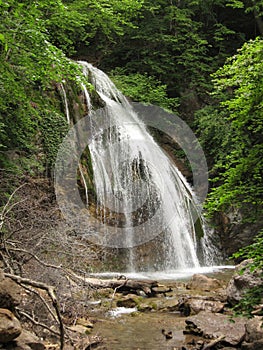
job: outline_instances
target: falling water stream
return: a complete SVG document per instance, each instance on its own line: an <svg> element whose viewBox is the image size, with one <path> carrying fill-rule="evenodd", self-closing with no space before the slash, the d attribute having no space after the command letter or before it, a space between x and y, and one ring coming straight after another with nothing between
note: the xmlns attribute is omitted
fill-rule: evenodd
<svg viewBox="0 0 263 350"><path fill-rule="evenodd" d="M145 125L138 117L132 106L116 87L105 73L86 62L80 61L84 73L95 88L100 97L105 103L105 107L97 111L91 111L89 115L91 126L93 131L92 140L89 144L89 149L91 153L97 206L97 219L104 225L105 239L104 244L108 246L126 248L129 256L127 270L136 271L137 258L134 254L134 247L149 241L161 234L163 238L163 251L161 259L157 260L153 269L162 270L198 268L200 265L197 254L197 244L193 213L195 213L196 199L191 187L177 168L154 140L147 130ZM90 110L90 98L87 90L84 86L85 99ZM104 121L97 126L99 117ZM205 250L202 255L207 255Z"/></svg>
<svg viewBox="0 0 263 350"><path fill-rule="evenodd" d="M68 123L76 125L66 146L59 159L57 169L64 168L56 174L57 188L61 188L61 183L65 181L64 188L56 193L59 201L59 193L68 193L65 201L60 204L62 211L72 214L74 210L79 214L77 219L86 233L98 244L110 248L116 248L125 253L125 272L183 271L198 269L201 265L205 266L212 265L213 246L208 242L208 236L202 218L199 214L199 204L196 196L191 187L176 166L153 138L132 104L130 104L105 73L86 62L79 61L84 75L93 86L100 102L93 107L90 101L94 101L85 85L82 85L84 103L88 114L76 124L70 114L65 89L61 86L61 91ZM78 190L73 183L66 182L75 176L73 171L72 175L65 176L68 168L76 166L71 162L74 157L74 149L69 152L74 136L85 134L85 144L88 148L91 159L93 176L93 193L90 200L88 191L89 185L85 179L87 169L76 155L75 159L84 191L83 204L74 203L71 207L69 202L76 197ZM84 208L88 209L89 214L81 217ZM67 165L64 165L68 152L70 154ZM88 127L88 134L82 131ZM72 186L73 190L68 191Z"/></svg>

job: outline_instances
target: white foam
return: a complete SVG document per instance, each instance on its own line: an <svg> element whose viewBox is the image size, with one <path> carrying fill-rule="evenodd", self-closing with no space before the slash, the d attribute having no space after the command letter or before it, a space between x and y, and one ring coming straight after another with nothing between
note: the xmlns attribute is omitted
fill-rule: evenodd
<svg viewBox="0 0 263 350"><path fill-rule="evenodd" d="M190 278L193 274L208 274L236 268L232 265L222 265L220 266L215 266L203 267L184 269L165 271L129 272L105 272L92 274L92 276L103 278L116 278L121 275L125 276L126 278L135 279L152 279L160 281L161 280L177 280Z"/></svg>
<svg viewBox="0 0 263 350"><path fill-rule="evenodd" d="M113 309L108 312L109 316L114 317L118 317L124 314L129 314L137 311L137 308L128 308L122 307L118 307Z"/></svg>

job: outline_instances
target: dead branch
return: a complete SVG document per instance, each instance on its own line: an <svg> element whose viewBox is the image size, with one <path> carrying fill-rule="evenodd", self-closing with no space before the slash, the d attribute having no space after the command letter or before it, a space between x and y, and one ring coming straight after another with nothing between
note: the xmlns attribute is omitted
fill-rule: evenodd
<svg viewBox="0 0 263 350"><path fill-rule="evenodd" d="M48 325L39 322L35 320L32 316L18 308L16 308L16 309L20 315L24 316L25 317L31 321L34 325L39 326L45 329L46 329L52 333L58 336L60 336L60 333L47 326Z"/></svg>
<svg viewBox="0 0 263 350"><path fill-rule="evenodd" d="M10 211L17 205L22 202L26 200L19 201L10 205L10 203L12 199L16 193L18 191L27 184L25 183L21 185L14 190L8 199L2 210L0 214L0 232L2 228L4 223L5 218Z"/></svg>
<svg viewBox="0 0 263 350"><path fill-rule="evenodd" d="M2 260L7 268L8 268L11 273L15 272L13 270L13 269L6 258L4 254L0 251L0 255Z"/></svg>
<svg viewBox="0 0 263 350"><path fill-rule="evenodd" d="M4 276L10 278L15 281L22 286L23 286L23 284L32 286L33 287L41 289L46 291L51 299L52 303L53 306L56 312L57 318L59 323L60 335L60 349L63 350L64 346L64 340L65 336L64 327L61 315L58 301L55 292L55 288L44 283L25 278L23 278L19 276L7 273L5 273Z"/></svg>
<svg viewBox="0 0 263 350"><path fill-rule="evenodd" d="M36 290L25 285L23 285L23 288L31 293L35 294L41 301L45 306L48 311L52 316L54 320L58 323L58 320L55 314L54 313L51 309L47 302L45 300Z"/></svg>
<svg viewBox="0 0 263 350"><path fill-rule="evenodd" d="M30 255L33 258L39 263L44 266L47 267L58 269L60 269L63 267L47 263L41 260L34 254L26 250L18 248L14 248L10 247L12 248L8 248L8 250L19 252Z"/></svg>
<svg viewBox="0 0 263 350"><path fill-rule="evenodd" d="M113 301L116 293L118 289L119 289L125 285L127 280L126 276L125 279L122 285L115 287L114 291L112 295L111 302L111 306L112 308Z"/></svg>

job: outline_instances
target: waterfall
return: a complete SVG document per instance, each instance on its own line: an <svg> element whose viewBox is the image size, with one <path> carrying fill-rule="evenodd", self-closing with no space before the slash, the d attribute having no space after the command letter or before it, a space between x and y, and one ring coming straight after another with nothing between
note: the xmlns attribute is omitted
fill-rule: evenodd
<svg viewBox="0 0 263 350"><path fill-rule="evenodd" d="M125 258L126 271L160 270L167 271L200 267L200 256L204 262L208 261L207 251L211 253L205 230L202 226L203 221L199 214L197 197L184 177L171 160L155 141L148 131L146 126L139 116L135 109L115 86L107 75L87 62L79 61L83 69L83 73L94 87L100 101L97 107L90 104L93 99L83 84L83 99L87 106L88 115L80 120L75 130L71 132L58 157L56 175L56 193L62 212L70 218L77 213L77 222L82 231L95 243L110 248L116 248ZM86 142L91 157L92 165L94 193L88 197L87 188L84 175L79 164L80 155L74 157L75 150L69 151L72 144L81 145L80 149L85 150L81 144ZM80 175L84 183L86 198L86 204L79 204L77 193L78 189L74 182L74 167L80 169ZM204 236L203 240L197 237L197 229ZM73 168L71 175L65 176L66 171ZM63 100L66 101L65 89L63 89ZM88 127L88 133L82 131ZM70 117L67 111L67 120ZM68 202L73 199L72 205Z"/></svg>
<svg viewBox="0 0 263 350"><path fill-rule="evenodd" d="M121 229L122 236L117 235L120 244L110 237L110 240L118 246L126 247L129 255L128 263L130 271L136 269L137 259L133 252L135 246L148 241L161 234L163 238L160 244L164 246L162 259L155 268L167 269L190 268L199 266L199 261L197 255L197 245L194 220L192 216L195 205L195 196L190 186L177 168L154 140L126 98L120 93L106 74L86 62L80 61L84 72L105 104L103 111L90 113L90 123L96 123L96 117L101 116L106 122L107 127L101 127L95 131L89 146L92 159L97 208L97 215L103 224L108 224L109 230L106 229L105 237L114 235L114 224Z"/></svg>

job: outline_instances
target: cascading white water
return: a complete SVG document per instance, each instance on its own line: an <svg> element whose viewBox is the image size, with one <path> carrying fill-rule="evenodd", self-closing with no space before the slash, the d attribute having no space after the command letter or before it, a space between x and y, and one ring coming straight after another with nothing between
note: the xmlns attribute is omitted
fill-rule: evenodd
<svg viewBox="0 0 263 350"><path fill-rule="evenodd" d="M129 270L136 270L137 266L136 257L133 253L133 247L140 243L144 243L161 234L164 251L160 264L154 268L166 270L200 267L197 255L197 246L194 222L192 215L195 204L193 191L183 176L154 140L125 97L120 93L106 74L86 62L80 61L84 72L105 104L99 116L105 119L105 127L95 128L92 140L89 145L92 161L97 203L97 215L103 224L108 223L109 230L104 226L105 240L109 239L107 235L114 235L114 226L121 228L122 236L116 235L118 242L114 241L114 237L109 238L119 247L127 247L129 254ZM90 122L96 124L97 111L90 113ZM87 91L84 91L87 101Z"/></svg>

